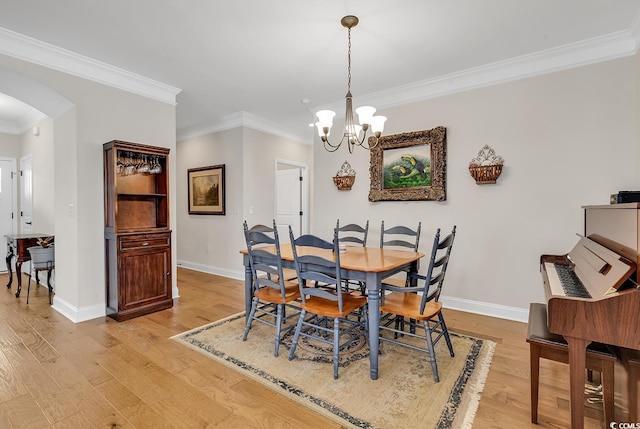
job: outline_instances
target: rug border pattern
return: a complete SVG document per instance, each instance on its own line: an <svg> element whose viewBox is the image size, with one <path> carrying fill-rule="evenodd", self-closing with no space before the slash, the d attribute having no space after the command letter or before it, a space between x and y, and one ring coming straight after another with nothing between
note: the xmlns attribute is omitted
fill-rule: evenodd
<svg viewBox="0 0 640 429"><path fill-rule="evenodd" d="M254 367L241 360L226 354L192 337L207 330L239 319L246 314L242 312L194 329L172 336L171 339L178 339L190 345L197 350L206 352L223 362L246 371L256 379L270 385L274 385L292 395L304 406L307 400L321 409L323 415L340 419L336 422L342 423L346 421L358 428L375 428L370 422L358 418L351 415L335 405L313 395L308 394L302 390L264 371ZM450 335L468 339L473 342L465 361L464 368L454 384L449 396L448 403L452 405L444 408L436 425L436 429L447 429L452 428L456 412L461 404L463 394L465 390L471 388L467 384L474 371L479 369L485 374L479 374L481 381L474 388L475 392L471 392L472 397L467 418L463 421L466 428L471 426L479 400L479 395L484 386L484 380L488 371L495 347L492 341L471 337L450 332ZM481 350L485 342L488 347L486 358L485 368L476 368L477 361L481 354Z"/></svg>

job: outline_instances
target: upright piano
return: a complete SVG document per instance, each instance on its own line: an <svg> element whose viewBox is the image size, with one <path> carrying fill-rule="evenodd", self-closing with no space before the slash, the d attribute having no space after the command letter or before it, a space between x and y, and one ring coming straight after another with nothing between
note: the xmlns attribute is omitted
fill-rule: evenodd
<svg viewBox="0 0 640 429"><path fill-rule="evenodd" d="M584 206L585 224L584 235L580 236L577 243L569 253L564 255L542 255L539 260L547 302L549 332L564 335L569 347L571 421L573 429L584 428L584 395L586 348L593 341L633 350L640 350L640 297L638 265L640 256L638 250L640 235L639 203L627 203L602 206Z"/></svg>

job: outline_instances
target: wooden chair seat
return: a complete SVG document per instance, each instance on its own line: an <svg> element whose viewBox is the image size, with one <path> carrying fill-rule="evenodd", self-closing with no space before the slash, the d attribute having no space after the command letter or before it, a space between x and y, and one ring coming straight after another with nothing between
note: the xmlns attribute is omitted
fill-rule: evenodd
<svg viewBox="0 0 640 429"><path fill-rule="evenodd" d="M426 304L424 312L420 314L420 307L422 299L421 295L410 293L403 293L393 292L385 296L384 303L380 308L383 313L391 313L413 319L422 321L430 319L440 312L442 308L442 303L438 301L431 301Z"/></svg>
<svg viewBox="0 0 640 429"><path fill-rule="evenodd" d="M285 295L284 300L280 290L275 289L271 288L263 288L255 291L254 296L258 297L261 301L270 302L276 304L285 304L297 300L300 296L299 288L297 283L290 281L285 281Z"/></svg>
<svg viewBox="0 0 640 429"><path fill-rule="evenodd" d="M306 302L301 304L301 306L304 310L321 316L334 318L338 317L343 318L367 304L367 297L343 294L343 307L341 312L337 302L323 298L317 297L310 297L306 299Z"/></svg>
<svg viewBox="0 0 640 429"><path fill-rule="evenodd" d="M530 303L527 340L530 345L530 361L531 403L531 422L537 425L538 415L539 373L539 360L542 358L566 364L569 362L568 345L564 338L560 335L554 334L548 331L547 322L547 309L546 304L538 303ZM586 358L586 369L601 372L602 378L605 422L608 428L608 423L614 421L614 365L617 360L615 353L606 345L598 343L593 343L587 347Z"/></svg>

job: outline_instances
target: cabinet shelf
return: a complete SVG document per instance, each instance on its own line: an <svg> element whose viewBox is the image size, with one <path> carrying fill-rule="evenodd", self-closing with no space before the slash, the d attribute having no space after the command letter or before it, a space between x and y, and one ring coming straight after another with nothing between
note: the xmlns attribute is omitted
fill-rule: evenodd
<svg viewBox="0 0 640 429"><path fill-rule="evenodd" d="M147 193L138 193L124 192L120 192L116 194L119 198L123 198L132 197L132 198L139 197L162 198L166 198L168 194Z"/></svg>

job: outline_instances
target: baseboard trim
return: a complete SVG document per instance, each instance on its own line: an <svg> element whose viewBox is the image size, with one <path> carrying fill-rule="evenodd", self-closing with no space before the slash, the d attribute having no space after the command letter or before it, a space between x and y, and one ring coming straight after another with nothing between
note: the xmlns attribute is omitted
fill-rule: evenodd
<svg viewBox="0 0 640 429"><path fill-rule="evenodd" d="M528 320L528 309L507 306L485 302L470 300L442 295L441 300L445 307L456 310L498 318L526 323ZM185 261L178 261L178 266L184 268L221 276L238 280L244 280L244 272L223 269L216 267Z"/></svg>
<svg viewBox="0 0 640 429"><path fill-rule="evenodd" d="M442 295L440 300L446 308L498 318L527 323L528 319L528 309L519 308L484 302L470 300Z"/></svg>
<svg viewBox="0 0 640 429"><path fill-rule="evenodd" d="M220 268L202 264L195 263L187 261L178 261L176 266L197 271L207 273L238 280L244 280L244 271L237 271L225 269Z"/></svg>
<svg viewBox="0 0 640 429"><path fill-rule="evenodd" d="M75 323L78 323L97 318L106 316L106 310L104 304L101 304L80 308L73 305L58 296L54 295L52 307L57 311L70 320Z"/></svg>

